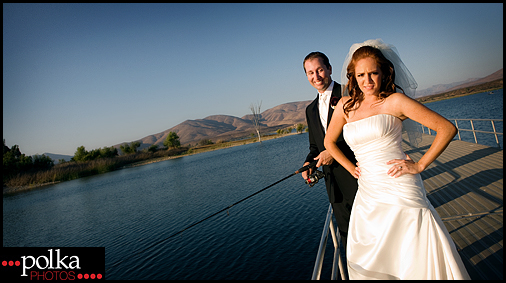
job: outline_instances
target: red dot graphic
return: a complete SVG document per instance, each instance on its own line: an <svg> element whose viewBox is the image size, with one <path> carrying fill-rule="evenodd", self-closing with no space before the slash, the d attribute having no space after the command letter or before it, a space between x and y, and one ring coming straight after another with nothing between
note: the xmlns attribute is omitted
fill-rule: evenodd
<svg viewBox="0 0 506 283"><path fill-rule="evenodd" d="M16 266L20 266L20 261L16 261L15 264Z"/></svg>
<svg viewBox="0 0 506 283"><path fill-rule="evenodd" d="M86 273L84 276L85 279L88 279L89 277L88 273L87 275Z"/></svg>
<svg viewBox="0 0 506 283"><path fill-rule="evenodd" d="M14 262L13 261L9 261L9 266L13 266L14 264Z"/></svg>
<svg viewBox="0 0 506 283"><path fill-rule="evenodd" d="M78 274L78 279L82 279L83 275L82 277L82 274Z"/></svg>
<svg viewBox="0 0 506 283"><path fill-rule="evenodd" d="M4 266L7 266L7 261L2 261L2 265Z"/></svg>
<svg viewBox="0 0 506 283"><path fill-rule="evenodd" d="M101 279L102 277L102 275L101 274L97 274L97 279Z"/></svg>

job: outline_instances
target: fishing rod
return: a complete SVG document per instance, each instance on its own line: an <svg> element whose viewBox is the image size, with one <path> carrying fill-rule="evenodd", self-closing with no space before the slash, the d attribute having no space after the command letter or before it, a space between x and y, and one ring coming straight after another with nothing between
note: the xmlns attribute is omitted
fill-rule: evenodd
<svg viewBox="0 0 506 283"><path fill-rule="evenodd" d="M315 167L318 161L314 161L307 165L302 167L293 173L262 189L218 211L199 221L198 221L175 233L166 238L154 243L153 244L138 252L135 254L139 254L146 251L153 247L165 242L171 238L183 232L188 229L201 223L226 210L228 215L228 210L232 207L250 198L291 177ZM323 174L321 171L315 170L316 172L308 176L308 180L306 180L306 184L309 184L311 187L318 182L319 179L323 178ZM111 266L108 270L109 270L125 260L120 260L120 261Z"/></svg>

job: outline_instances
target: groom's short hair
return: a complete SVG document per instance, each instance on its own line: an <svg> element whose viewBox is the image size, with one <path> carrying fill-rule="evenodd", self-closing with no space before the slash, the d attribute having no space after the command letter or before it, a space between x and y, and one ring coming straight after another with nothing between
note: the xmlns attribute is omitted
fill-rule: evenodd
<svg viewBox="0 0 506 283"><path fill-rule="evenodd" d="M307 55L304 60L303 63L304 72L306 72L305 67L305 62L308 60L317 58L321 58L323 62L323 63L329 70L331 67L328 57L323 53L318 51L314 51L316 52L312 52Z"/></svg>

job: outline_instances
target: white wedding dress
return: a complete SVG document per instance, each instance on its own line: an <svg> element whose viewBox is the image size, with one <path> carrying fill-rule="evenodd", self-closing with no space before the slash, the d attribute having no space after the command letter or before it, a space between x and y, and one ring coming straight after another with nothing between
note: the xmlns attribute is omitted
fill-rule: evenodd
<svg viewBox="0 0 506 283"><path fill-rule="evenodd" d="M358 189L352 209L348 233L347 250L348 271L350 279L470 279L453 241L441 219L427 198L420 174L406 174L397 178L391 177L386 173L393 165L385 165L388 160L407 158L401 147L402 121L396 117L386 114L381 114L345 124L343 131L344 138L354 152L361 169L361 175L358 181Z"/></svg>

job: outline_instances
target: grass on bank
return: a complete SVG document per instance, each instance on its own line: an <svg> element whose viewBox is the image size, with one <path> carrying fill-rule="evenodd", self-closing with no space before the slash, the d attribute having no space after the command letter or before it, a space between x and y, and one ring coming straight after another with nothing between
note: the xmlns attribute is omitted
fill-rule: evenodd
<svg viewBox="0 0 506 283"><path fill-rule="evenodd" d="M183 146L182 148L159 151L154 153L150 152L140 152L132 154L110 158L102 158L94 160L82 162L67 162L55 165L51 168L47 170L31 171L20 173L8 179L4 185L9 188L18 187L33 187L45 184L49 184L58 182L67 181L79 178L108 172L116 170L131 164L155 158L166 157L172 157L180 155L189 149Z"/></svg>
<svg viewBox="0 0 506 283"><path fill-rule="evenodd" d="M41 186L80 178L109 172L127 167L138 166L170 159L219 149L229 147L251 143L258 142L257 137L242 140L223 142L203 146L191 147L181 147L176 149L164 150L160 150L156 152L141 152L110 158L104 158L83 162L67 162L54 165L52 169L20 173L6 181L4 185L4 193L15 192ZM286 135L270 135L268 136L262 136L262 141L280 137Z"/></svg>

